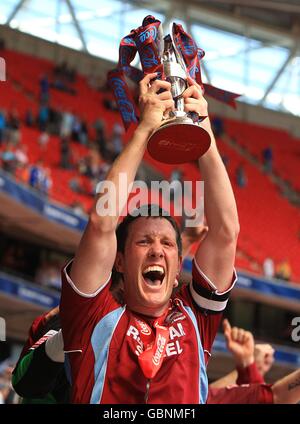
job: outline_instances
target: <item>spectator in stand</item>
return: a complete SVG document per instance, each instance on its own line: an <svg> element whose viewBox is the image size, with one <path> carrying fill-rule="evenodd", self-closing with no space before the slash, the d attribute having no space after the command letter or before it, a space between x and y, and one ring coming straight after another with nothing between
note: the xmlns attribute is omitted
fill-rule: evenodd
<svg viewBox="0 0 300 424"><path fill-rule="evenodd" d="M20 144L15 151L16 163L15 177L21 181L22 182L27 184L29 180L29 168L28 164L29 160L28 158L27 151L28 146L26 145Z"/></svg>
<svg viewBox="0 0 300 424"><path fill-rule="evenodd" d="M49 126L53 134L58 135L60 134L61 123L62 119L62 114L59 105L54 105L53 107L49 107Z"/></svg>
<svg viewBox="0 0 300 424"><path fill-rule="evenodd" d="M29 160L28 158L27 151L27 145L21 144L20 144L15 151L15 156L18 168L19 166L23 167L27 165Z"/></svg>
<svg viewBox="0 0 300 424"><path fill-rule="evenodd" d="M173 202L177 200L181 203L183 194L182 190L183 184L183 174L181 169L175 168L172 172L170 178L170 185L171 183L173 188L170 192L170 200ZM180 198L177 197L180 196Z"/></svg>
<svg viewBox="0 0 300 424"><path fill-rule="evenodd" d="M107 159L108 157L108 153L106 143L105 126L105 122L101 119L98 118L94 123L94 128L96 133L96 137L95 141L99 151L103 158Z"/></svg>
<svg viewBox="0 0 300 424"><path fill-rule="evenodd" d="M247 184L247 178L244 166L242 165L244 164L241 164L237 167L235 175L236 177L236 182L237 186L242 188L246 186Z"/></svg>
<svg viewBox="0 0 300 424"><path fill-rule="evenodd" d="M88 141L88 125L86 120L85 119L81 121L81 129L79 135L79 142L84 145L87 145Z"/></svg>
<svg viewBox="0 0 300 424"><path fill-rule="evenodd" d="M51 171L50 168L44 168L42 173L41 176L39 184L39 189L42 194L46 196L48 196L51 189L52 185Z"/></svg>
<svg viewBox="0 0 300 424"><path fill-rule="evenodd" d="M62 117L60 131L60 136L63 137L70 137L72 133L73 124L74 120L74 117L72 113L67 111L63 111L65 112L62 112Z"/></svg>
<svg viewBox="0 0 300 424"><path fill-rule="evenodd" d="M113 156L113 158L114 158L120 154L123 148L122 139L123 133L124 135L124 130L123 126L118 123L115 123L113 127L111 141L111 148Z"/></svg>
<svg viewBox="0 0 300 424"><path fill-rule="evenodd" d="M90 174L91 178L93 178L98 177L99 173L99 170L101 159L100 155L96 147L97 146L91 146L87 158L87 162L90 168Z"/></svg>
<svg viewBox="0 0 300 424"><path fill-rule="evenodd" d="M281 279L286 281L290 281L292 272L290 264L288 260L289 259L285 259L279 263L276 267L276 278Z"/></svg>
<svg viewBox="0 0 300 424"><path fill-rule="evenodd" d="M212 129L214 133L216 138L222 137L224 133L224 123L223 119L219 116L214 116L212 119Z"/></svg>
<svg viewBox="0 0 300 424"><path fill-rule="evenodd" d="M112 94L108 92L103 99L103 105L107 110L114 111L118 112L118 107L116 102Z"/></svg>
<svg viewBox="0 0 300 424"><path fill-rule="evenodd" d="M6 114L4 110L0 110L0 147L5 136L6 122Z"/></svg>
<svg viewBox="0 0 300 424"><path fill-rule="evenodd" d="M60 265L57 261L53 260L44 260L36 272L35 281L43 286L50 288L55 288L53 289L60 290L61 288Z"/></svg>
<svg viewBox="0 0 300 424"><path fill-rule="evenodd" d="M87 81L90 87L95 90L99 91L103 91L103 92L107 91L107 86L106 82L107 82L106 78L102 75L96 74L90 74L88 77Z"/></svg>
<svg viewBox="0 0 300 424"><path fill-rule="evenodd" d="M80 117L76 115L74 115L74 118L72 124L72 140L79 142L79 135L81 131L82 123Z"/></svg>
<svg viewBox="0 0 300 424"><path fill-rule="evenodd" d="M61 138L60 147L61 159L60 164L61 168L66 169L70 169L70 157L71 159L70 152L70 142L68 137L65 136Z"/></svg>
<svg viewBox="0 0 300 424"><path fill-rule="evenodd" d="M38 123L40 131L44 132L46 130L49 119L49 109L48 105L44 104L41 104L38 115Z"/></svg>
<svg viewBox="0 0 300 424"><path fill-rule="evenodd" d="M35 121L33 113L31 109L28 109L25 114L25 125L29 127L33 127L35 123Z"/></svg>
<svg viewBox="0 0 300 424"><path fill-rule="evenodd" d="M75 94L76 92L72 85L75 82L76 78L76 70L68 67L67 63L63 62L62 64L56 66L54 70L54 80L53 87L59 90L65 91L71 94Z"/></svg>
<svg viewBox="0 0 300 424"><path fill-rule="evenodd" d="M28 184L29 179L30 175L29 167L26 163L26 165L19 165L19 166L16 170L15 176L18 180L24 184Z"/></svg>
<svg viewBox="0 0 300 424"><path fill-rule="evenodd" d="M41 184L41 182L44 177L44 170L43 163L40 159L37 163L32 166L30 170L29 181L29 185L34 188L38 190L40 190Z"/></svg>
<svg viewBox="0 0 300 424"><path fill-rule="evenodd" d="M4 171L14 174L16 169L17 162L13 143L11 141L7 143L5 150L1 153L2 165Z"/></svg>
<svg viewBox="0 0 300 424"><path fill-rule="evenodd" d="M49 82L48 77L47 75L43 75L40 79L40 102L43 104L47 104L49 100Z"/></svg>
<svg viewBox="0 0 300 424"><path fill-rule="evenodd" d="M69 186L73 192L80 194L84 194L84 191L81 184L80 178L78 176L74 176L73 178L69 180Z"/></svg>
<svg viewBox="0 0 300 424"><path fill-rule="evenodd" d="M80 144L86 145L88 141L88 130L86 121L82 120L81 119L81 118L75 115L74 117L72 129L72 139L75 141L80 142Z"/></svg>
<svg viewBox="0 0 300 424"><path fill-rule="evenodd" d="M10 141L16 146L20 141L21 134L20 133L20 121L18 111L14 108L9 115L7 125L7 127L9 131L9 141Z"/></svg>
<svg viewBox="0 0 300 424"><path fill-rule="evenodd" d="M71 206L73 210L73 212L77 215L81 216L85 216L86 215L83 207L81 203L77 200L78 201L74 201Z"/></svg>
<svg viewBox="0 0 300 424"><path fill-rule="evenodd" d="M77 164L78 166L78 171L80 175L86 175L87 171L87 166L85 158L81 158L81 160L80 158Z"/></svg>
<svg viewBox="0 0 300 424"><path fill-rule="evenodd" d="M49 136L47 132L48 131L44 131L42 132L41 132L38 138L38 142L42 150L45 150L48 144L49 140Z"/></svg>
<svg viewBox="0 0 300 424"><path fill-rule="evenodd" d="M263 268L264 276L268 278L274 278L275 271L274 268L274 262L272 258L268 257L264 260L263 264Z"/></svg>
<svg viewBox="0 0 300 424"><path fill-rule="evenodd" d="M273 164L273 151L271 147L269 146L262 151L264 169L266 173L270 173L272 172Z"/></svg>
<svg viewBox="0 0 300 424"><path fill-rule="evenodd" d="M109 170L111 165L105 161L103 160L102 160L99 166L98 173L98 179L99 181L103 181L105 178ZM95 191L94 192L95 194Z"/></svg>

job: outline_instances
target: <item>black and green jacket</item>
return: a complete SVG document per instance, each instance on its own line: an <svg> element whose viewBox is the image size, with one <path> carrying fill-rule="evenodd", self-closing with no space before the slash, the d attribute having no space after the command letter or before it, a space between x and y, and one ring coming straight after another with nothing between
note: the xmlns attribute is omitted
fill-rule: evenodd
<svg viewBox="0 0 300 424"><path fill-rule="evenodd" d="M38 345L38 341L50 330L58 331L61 327L59 313L55 314L51 318L47 319L47 312L36 319L33 323L29 332L29 338L22 352L13 372L12 379L12 383L15 390L22 398L22 403L30 404L45 403L69 403L70 399L70 385L67 379L64 364L52 361L47 355L45 351L45 341ZM29 347L37 345L35 349Z"/></svg>

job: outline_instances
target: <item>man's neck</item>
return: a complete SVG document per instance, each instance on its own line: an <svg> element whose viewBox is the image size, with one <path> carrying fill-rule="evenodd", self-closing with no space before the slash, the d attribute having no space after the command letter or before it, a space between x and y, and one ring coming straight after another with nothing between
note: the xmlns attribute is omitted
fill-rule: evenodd
<svg viewBox="0 0 300 424"><path fill-rule="evenodd" d="M168 302L168 304L163 307L158 309L154 309L148 308L147 311L136 310L131 308L130 309L132 312L136 314L144 320L148 322L151 322L157 319L158 318L162 318L167 315L170 306L170 302Z"/></svg>

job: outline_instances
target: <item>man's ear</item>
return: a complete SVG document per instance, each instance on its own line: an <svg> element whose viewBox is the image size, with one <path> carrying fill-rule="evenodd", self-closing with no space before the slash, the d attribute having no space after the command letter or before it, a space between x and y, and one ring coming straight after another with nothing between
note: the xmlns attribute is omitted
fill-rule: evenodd
<svg viewBox="0 0 300 424"><path fill-rule="evenodd" d="M180 274L182 263L182 256L180 256L178 260L178 265L176 277L173 285L174 288L178 286L179 284L179 283L178 279Z"/></svg>
<svg viewBox="0 0 300 424"><path fill-rule="evenodd" d="M117 272L122 273L124 272L124 256L122 252L117 252L115 262L115 268Z"/></svg>
<svg viewBox="0 0 300 424"><path fill-rule="evenodd" d="M182 256L179 256L178 262L177 277L178 277L181 271L183 259Z"/></svg>

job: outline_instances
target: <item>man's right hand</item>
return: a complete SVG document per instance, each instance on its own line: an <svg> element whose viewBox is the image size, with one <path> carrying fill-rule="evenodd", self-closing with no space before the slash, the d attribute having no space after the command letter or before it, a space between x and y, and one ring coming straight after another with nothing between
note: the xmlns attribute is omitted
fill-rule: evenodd
<svg viewBox="0 0 300 424"><path fill-rule="evenodd" d="M160 126L164 115L171 110L175 110L175 106L171 91L171 84L166 81L159 80L151 81L157 76L156 72L145 76L140 82L140 87L139 106L141 114L141 118L139 128L144 130L151 134L156 129ZM158 92L163 89L164 91L158 94Z"/></svg>

